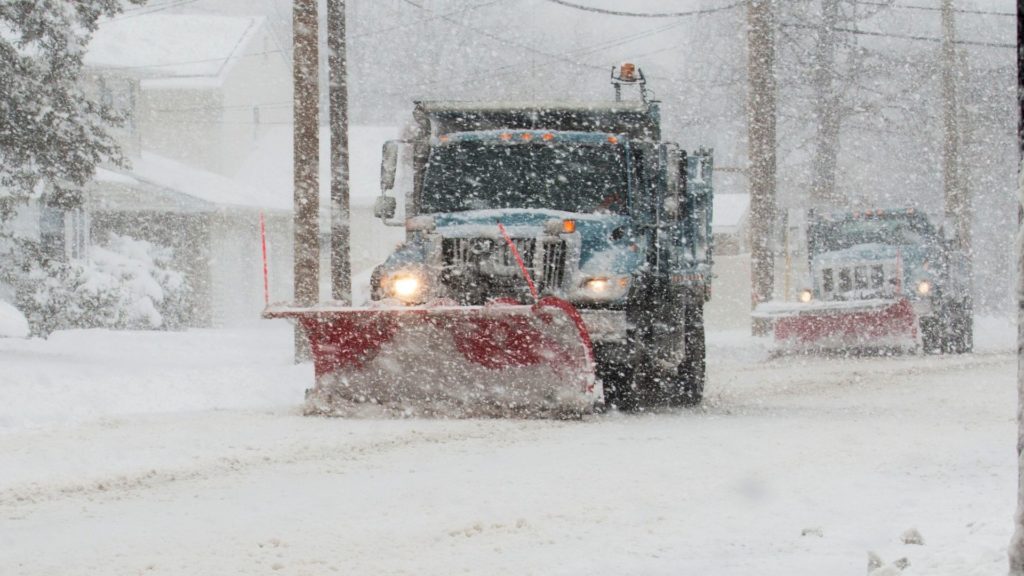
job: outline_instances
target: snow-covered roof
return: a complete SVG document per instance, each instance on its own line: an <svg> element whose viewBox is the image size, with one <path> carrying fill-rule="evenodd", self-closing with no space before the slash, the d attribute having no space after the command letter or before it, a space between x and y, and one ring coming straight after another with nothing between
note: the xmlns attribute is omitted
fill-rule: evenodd
<svg viewBox="0 0 1024 576"><path fill-rule="evenodd" d="M131 177L166 188L170 189L214 205L289 210L293 205L288 191L280 191L268 186L243 182L144 151L141 156L131 159L132 164Z"/></svg>
<svg viewBox="0 0 1024 576"><path fill-rule="evenodd" d="M233 17L192 14L151 14L135 17L123 16L104 21L94 35L84 59L85 65L94 68L123 70L148 78L218 78L243 51L256 30L264 23L262 17Z"/></svg>
<svg viewBox="0 0 1024 576"><path fill-rule="evenodd" d="M227 207L237 207L289 211L293 208L292 129L288 125L269 128L234 177L224 176L146 151L141 156L130 158L131 169L127 171L99 168L94 180L99 186L95 194L104 195L103 189L138 189L134 195L108 194L110 201L124 208L126 203L142 201L147 194L160 194L178 197L189 211L204 211ZM350 198L353 205L370 206L380 191L379 177L382 144L386 141L398 137L399 129L394 127L356 126L350 129ZM320 179L321 205L326 208L330 192L330 153L329 132L323 128L320 150ZM168 207L164 201L153 206Z"/></svg>
<svg viewBox="0 0 1024 576"><path fill-rule="evenodd" d="M748 194L716 194L713 198L713 216L712 223L714 231L727 233L735 231L741 225L749 207L750 198Z"/></svg>

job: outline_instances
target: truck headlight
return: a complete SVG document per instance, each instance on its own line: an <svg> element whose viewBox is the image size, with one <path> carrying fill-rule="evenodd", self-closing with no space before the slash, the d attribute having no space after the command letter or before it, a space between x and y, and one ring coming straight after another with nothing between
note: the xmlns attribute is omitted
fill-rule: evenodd
<svg viewBox="0 0 1024 576"><path fill-rule="evenodd" d="M629 276L599 276L585 279L580 285L579 295L585 298L593 300L615 300L625 296L629 289L631 280Z"/></svg>
<svg viewBox="0 0 1024 576"><path fill-rule="evenodd" d="M932 283L926 280L922 280L918 282L916 289L918 294L922 296L926 296L930 294L932 290Z"/></svg>
<svg viewBox="0 0 1024 576"><path fill-rule="evenodd" d="M384 285L387 293L391 296L409 304L422 302L425 293L426 283L422 275L415 272L398 272L385 278Z"/></svg>
<svg viewBox="0 0 1024 576"><path fill-rule="evenodd" d="M813 298L813 292L809 289L804 289L799 293L798 298L800 302L805 303L809 303Z"/></svg>

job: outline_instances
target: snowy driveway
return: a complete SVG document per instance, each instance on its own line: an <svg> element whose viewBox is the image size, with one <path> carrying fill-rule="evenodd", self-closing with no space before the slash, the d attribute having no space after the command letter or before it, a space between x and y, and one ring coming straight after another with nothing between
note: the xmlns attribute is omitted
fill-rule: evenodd
<svg viewBox="0 0 1024 576"><path fill-rule="evenodd" d="M0 561L0 574L671 574L864 575L869 549L890 561L906 555L912 564L905 574L1003 574L1015 494L1015 355L997 351L959 358L765 359L757 345L733 334L711 340L711 384L705 409L632 416L604 415L581 422L493 421L349 421L302 418L296 410L311 370L288 365L289 332L279 326L248 332L202 332L133 335L96 332L58 334L52 341L0 341ZM899 536L913 526L924 536L924 546L904 545Z"/></svg>

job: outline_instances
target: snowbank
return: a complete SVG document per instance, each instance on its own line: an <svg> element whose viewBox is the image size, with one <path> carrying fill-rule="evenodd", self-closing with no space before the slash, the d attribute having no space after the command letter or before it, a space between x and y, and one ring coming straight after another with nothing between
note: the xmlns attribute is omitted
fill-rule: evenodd
<svg viewBox="0 0 1024 576"><path fill-rule="evenodd" d="M27 320L23 314L12 305L0 300L0 337L13 338L27 338L29 334L29 326Z"/></svg>
<svg viewBox="0 0 1024 576"><path fill-rule="evenodd" d="M292 364L293 332L285 321L266 321L256 330L191 330L187 332L83 330L58 331L48 339L0 340L0 434L53 425L65 425L142 414L159 414L228 409L258 409L298 407L302 403L304 389L313 381L312 366Z"/></svg>

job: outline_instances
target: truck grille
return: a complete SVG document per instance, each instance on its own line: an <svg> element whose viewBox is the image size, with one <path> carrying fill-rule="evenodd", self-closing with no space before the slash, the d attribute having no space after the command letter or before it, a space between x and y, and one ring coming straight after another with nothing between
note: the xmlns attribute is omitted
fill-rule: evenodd
<svg viewBox="0 0 1024 576"><path fill-rule="evenodd" d="M841 300L853 297L860 298L882 297L891 295L898 283L896 263L873 263L857 264L846 266L825 266L820 271L820 285L825 300Z"/></svg>
<svg viewBox="0 0 1024 576"><path fill-rule="evenodd" d="M477 238L444 238L442 244L442 253L444 264L448 266L480 265L485 263L505 272L518 274L518 265L507 243L501 239L479 237ZM533 262L536 240L531 238L516 238L512 240L527 267L531 267Z"/></svg>
<svg viewBox="0 0 1024 576"><path fill-rule="evenodd" d="M516 261L506 242L502 239L484 238L444 238L442 242L442 254L444 265L451 269L462 269L465 273L472 269L477 273L490 276L519 278L521 274ZM559 239L543 239L541 257L535 259L539 242L532 238L513 238L513 242L531 275L542 291L556 291L561 290L565 276L567 250L566 241Z"/></svg>
<svg viewBox="0 0 1024 576"><path fill-rule="evenodd" d="M543 252L541 282L541 289L558 290L562 285L564 279L566 255L566 244L564 240L544 241L543 248Z"/></svg>

